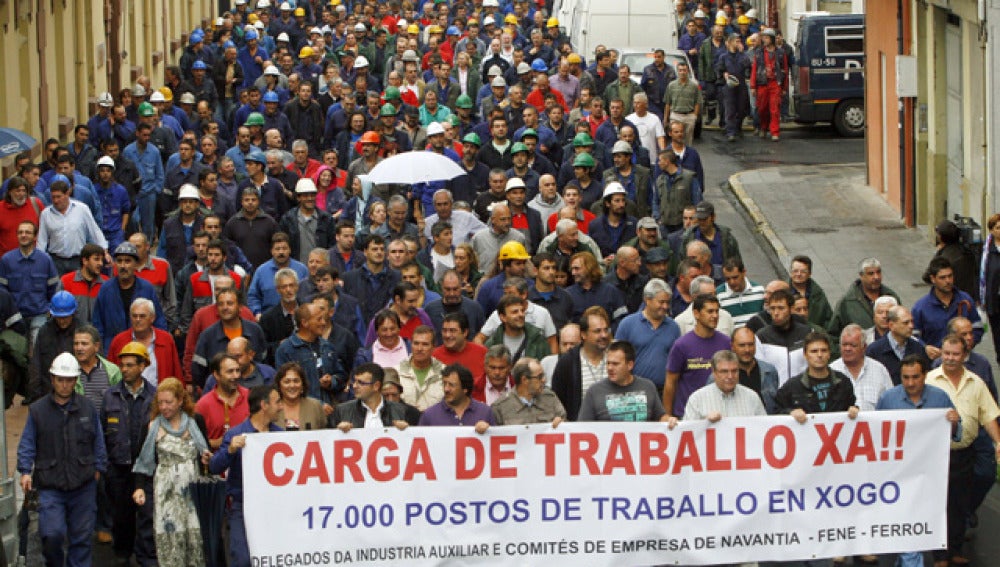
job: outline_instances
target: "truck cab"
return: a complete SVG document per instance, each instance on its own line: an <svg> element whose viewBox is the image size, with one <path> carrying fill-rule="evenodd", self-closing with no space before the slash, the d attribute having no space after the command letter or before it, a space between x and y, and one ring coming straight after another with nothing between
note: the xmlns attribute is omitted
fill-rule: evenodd
<svg viewBox="0 0 1000 567"><path fill-rule="evenodd" d="M795 48L795 55L798 71L794 76L793 95L796 122L808 124L830 122L841 136L858 137L864 135L865 125L864 100L864 14L844 14L810 13L802 16L799 22Z"/></svg>

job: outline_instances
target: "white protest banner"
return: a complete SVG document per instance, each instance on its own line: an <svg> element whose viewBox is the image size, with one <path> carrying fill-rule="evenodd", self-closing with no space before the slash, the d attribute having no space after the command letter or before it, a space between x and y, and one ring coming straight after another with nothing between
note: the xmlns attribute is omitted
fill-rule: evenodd
<svg viewBox="0 0 1000 567"><path fill-rule="evenodd" d="M945 512L950 429L942 410L866 412L853 422L843 414L816 415L803 425L786 416L724 419L718 423L683 422L671 431L662 423L565 423L553 430L549 425L494 427L482 436L467 428L356 429L347 434L334 430L249 435L243 454L245 518L254 567L313 565L402 566L458 565L607 566L662 564L711 564L771 560L796 560L943 548L946 540Z"/></svg>

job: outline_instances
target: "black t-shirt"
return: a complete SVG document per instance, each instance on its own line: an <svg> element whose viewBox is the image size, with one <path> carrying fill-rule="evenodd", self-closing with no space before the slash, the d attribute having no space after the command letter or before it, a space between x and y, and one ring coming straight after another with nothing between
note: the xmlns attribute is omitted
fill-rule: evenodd
<svg viewBox="0 0 1000 567"><path fill-rule="evenodd" d="M751 389L760 396L761 392L761 384L760 365L755 363L753 368L749 373L742 369L740 369L739 383Z"/></svg>
<svg viewBox="0 0 1000 567"><path fill-rule="evenodd" d="M127 313L129 312L133 299L136 287L134 283L127 289L122 288L119 284L119 292L122 303L125 308Z"/></svg>

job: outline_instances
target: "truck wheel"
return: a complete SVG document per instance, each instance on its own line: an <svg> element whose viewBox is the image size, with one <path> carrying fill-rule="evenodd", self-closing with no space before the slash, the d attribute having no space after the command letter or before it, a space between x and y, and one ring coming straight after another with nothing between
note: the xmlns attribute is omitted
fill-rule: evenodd
<svg viewBox="0 0 1000 567"><path fill-rule="evenodd" d="M865 119L864 104L863 100L857 99L850 99L841 102L834 113L833 124L838 133L842 136L847 137L860 137L864 135L865 125Z"/></svg>

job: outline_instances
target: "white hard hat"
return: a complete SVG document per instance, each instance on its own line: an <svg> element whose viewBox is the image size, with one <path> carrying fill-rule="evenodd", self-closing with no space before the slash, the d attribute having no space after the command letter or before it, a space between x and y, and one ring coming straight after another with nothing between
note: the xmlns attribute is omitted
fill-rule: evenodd
<svg viewBox="0 0 1000 567"><path fill-rule="evenodd" d="M290 38L288 34L286 32L282 32L277 35L276 41L287 42L285 43L290 42Z"/></svg>
<svg viewBox="0 0 1000 567"><path fill-rule="evenodd" d="M278 68L272 65L270 65L264 70L263 75L267 75L280 76L281 74Z"/></svg>
<svg viewBox="0 0 1000 567"><path fill-rule="evenodd" d="M141 84L137 84L133 87L132 92L133 96L139 97L147 95L145 88Z"/></svg>
<svg viewBox="0 0 1000 567"><path fill-rule="evenodd" d="M102 156L97 162L96 167L111 167L113 170L116 166L114 161L111 157L107 156Z"/></svg>
<svg viewBox="0 0 1000 567"><path fill-rule="evenodd" d="M358 22L354 27L354 31L366 31L367 29L364 23Z"/></svg>
<svg viewBox="0 0 1000 567"><path fill-rule="evenodd" d="M613 145L612 154L625 153L629 154L633 153L633 149L631 145L627 142L623 140L619 140Z"/></svg>
<svg viewBox="0 0 1000 567"><path fill-rule="evenodd" d="M622 194L627 195L627 192L621 184L617 182L611 182L606 185L603 193L602 198L607 198L613 195L618 194Z"/></svg>
<svg viewBox="0 0 1000 567"><path fill-rule="evenodd" d="M427 126L427 135L428 137L445 133L443 126L438 122L433 122Z"/></svg>
<svg viewBox="0 0 1000 567"><path fill-rule="evenodd" d="M261 21L259 20L253 24L255 29L263 31L265 28L265 24Z"/></svg>
<svg viewBox="0 0 1000 567"><path fill-rule="evenodd" d="M163 94L157 90L153 92L150 96L149 101L152 103L161 102L165 102L166 100Z"/></svg>
<svg viewBox="0 0 1000 567"><path fill-rule="evenodd" d="M309 35L317 34L319 35L323 35L323 31L320 27L314 26L309 31Z"/></svg>
<svg viewBox="0 0 1000 567"><path fill-rule="evenodd" d="M706 18L707 16L704 11L700 10L696 10L693 17L696 18Z"/></svg>
<svg viewBox="0 0 1000 567"><path fill-rule="evenodd" d="M178 196L178 200L187 199L192 199L199 200L200 198L199 191L194 185L190 184L183 184L179 190Z"/></svg>
<svg viewBox="0 0 1000 567"><path fill-rule="evenodd" d="M196 102L195 96L190 92L186 92L181 95L180 100L180 104L195 104Z"/></svg>
<svg viewBox="0 0 1000 567"><path fill-rule="evenodd" d="M292 7L291 6L288 2L282 2L280 6L280 10L283 11L292 11Z"/></svg>
<svg viewBox="0 0 1000 567"><path fill-rule="evenodd" d="M495 19L491 16L486 16L483 21L483 26L486 26L495 24ZM483 6L486 6L485 2Z"/></svg>
<svg viewBox="0 0 1000 567"><path fill-rule="evenodd" d="M295 187L295 194L314 193L318 193L318 189L312 179L306 177L298 180Z"/></svg>
<svg viewBox="0 0 1000 567"><path fill-rule="evenodd" d="M107 108L113 106L113 99L112 95L108 92L102 92L98 98L98 102L99 106Z"/></svg>
<svg viewBox="0 0 1000 567"><path fill-rule="evenodd" d="M483 4L482 2L483 7L499 7L499 3L498 0L483 0Z"/></svg>
<svg viewBox="0 0 1000 567"><path fill-rule="evenodd" d="M359 55L356 59L354 63L354 68L368 68L369 64L368 60L363 55Z"/></svg>
<svg viewBox="0 0 1000 567"><path fill-rule="evenodd" d="M757 18L757 13L756 9L752 8L751 9L747 11L745 15L750 18Z"/></svg>
<svg viewBox="0 0 1000 567"><path fill-rule="evenodd" d="M81 371L79 363L73 354L65 352L58 355L53 361L48 372L52 375L64 377L79 377Z"/></svg>
<svg viewBox="0 0 1000 567"><path fill-rule="evenodd" d="M513 177L507 181L505 188L505 192L515 189L519 188L526 189L526 186L523 180L519 177Z"/></svg>
<svg viewBox="0 0 1000 567"><path fill-rule="evenodd" d="M257 4L257 8L260 9L270 8L271 4L269 0L259 0Z"/></svg>

